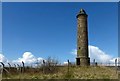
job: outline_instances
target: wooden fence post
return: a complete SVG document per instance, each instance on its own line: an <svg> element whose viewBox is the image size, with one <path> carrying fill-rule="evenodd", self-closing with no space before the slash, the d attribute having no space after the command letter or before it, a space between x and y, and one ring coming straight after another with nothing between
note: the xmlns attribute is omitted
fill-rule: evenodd
<svg viewBox="0 0 120 81"><path fill-rule="evenodd" d="M43 73L45 73L44 69L45 67L45 60L43 60Z"/></svg>
<svg viewBox="0 0 120 81"><path fill-rule="evenodd" d="M20 68L19 63L18 65L17 63L18 69L17 69L19 72Z"/></svg>
<svg viewBox="0 0 120 81"><path fill-rule="evenodd" d="M24 73L25 69L24 62L22 60L22 66L23 64L22 69L22 73Z"/></svg>
<svg viewBox="0 0 120 81"><path fill-rule="evenodd" d="M10 73L11 66L10 62L9 64L8 62L9 67L9 71Z"/></svg>
<svg viewBox="0 0 120 81"><path fill-rule="evenodd" d="M93 61L93 66L95 66L95 58Z"/></svg>
<svg viewBox="0 0 120 81"><path fill-rule="evenodd" d="M69 59L68 61L68 76L69 74Z"/></svg>
<svg viewBox="0 0 120 81"><path fill-rule="evenodd" d="M117 74L117 59L115 59L115 64L116 72Z"/></svg>
<svg viewBox="0 0 120 81"><path fill-rule="evenodd" d="M4 66L0 65L0 81L2 80L2 79L3 67Z"/></svg>
<svg viewBox="0 0 120 81"><path fill-rule="evenodd" d="M16 68L16 64L14 64L15 69Z"/></svg>
<svg viewBox="0 0 120 81"><path fill-rule="evenodd" d="M5 66L3 62L0 62L2 65L4 69Z"/></svg>

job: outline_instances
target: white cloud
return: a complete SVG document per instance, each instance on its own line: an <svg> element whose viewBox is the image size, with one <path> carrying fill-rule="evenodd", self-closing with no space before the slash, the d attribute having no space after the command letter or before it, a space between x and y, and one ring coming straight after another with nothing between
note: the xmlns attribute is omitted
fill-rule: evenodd
<svg viewBox="0 0 120 81"><path fill-rule="evenodd" d="M99 48L95 46L90 45L89 48L89 52L91 60L92 62L94 58L97 62L108 63L109 63L112 58L113 57L103 51Z"/></svg>
<svg viewBox="0 0 120 81"><path fill-rule="evenodd" d="M116 57L116 58L112 58L110 61L111 63L115 63L115 60L117 59L117 64L119 62L120 64L120 57Z"/></svg>
<svg viewBox="0 0 120 81"><path fill-rule="evenodd" d="M13 63L21 63L22 61L27 64L34 64L38 62L40 62L44 59L40 57L38 58L37 58L30 52L25 52L22 57L23 58L18 58L17 60L13 60Z"/></svg>
<svg viewBox="0 0 120 81"><path fill-rule="evenodd" d="M77 49L73 49L71 52L71 54L77 55Z"/></svg>
<svg viewBox="0 0 120 81"><path fill-rule="evenodd" d="M67 65L68 65L68 62L65 62L62 64Z"/></svg>
<svg viewBox="0 0 120 81"><path fill-rule="evenodd" d="M111 62L109 63L114 63L115 58L114 58L110 55L101 50L100 48L95 46L90 45L88 46L89 48L89 52L90 60L92 63L94 58L96 61L97 62L108 63ZM77 55L77 49L73 49L75 50L72 50L71 54Z"/></svg>
<svg viewBox="0 0 120 81"><path fill-rule="evenodd" d="M7 58L2 54L0 54L0 62L6 63L7 62L8 62Z"/></svg>
<svg viewBox="0 0 120 81"><path fill-rule="evenodd" d="M119 60L120 62L120 58L116 57L118 58L114 58L110 55L101 50L100 48L95 46L89 45L89 52L90 60L92 63L94 58L96 61L96 62L109 63L110 62L111 63L115 63L115 59ZM13 62L8 61L8 60L4 55L0 53L0 62L7 63L8 62L14 65L15 64L13 63L18 64L16 63L21 64L22 60L25 64L34 64L38 62L42 62L43 58L39 57L38 58L34 56L31 52L25 52L22 56L22 57L12 61ZM71 53L72 54L77 55L77 49L73 49ZM67 62L64 62L64 64L67 64Z"/></svg>

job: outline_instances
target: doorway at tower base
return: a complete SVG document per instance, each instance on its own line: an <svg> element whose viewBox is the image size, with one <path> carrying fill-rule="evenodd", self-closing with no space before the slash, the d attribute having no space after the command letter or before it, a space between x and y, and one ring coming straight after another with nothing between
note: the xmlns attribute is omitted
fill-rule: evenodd
<svg viewBox="0 0 120 81"><path fill-rule="evenodd" d="M89 58L83 57L77 57L76 60L76 65L81 66L90 66L90 58L88 57Z"/></svg>

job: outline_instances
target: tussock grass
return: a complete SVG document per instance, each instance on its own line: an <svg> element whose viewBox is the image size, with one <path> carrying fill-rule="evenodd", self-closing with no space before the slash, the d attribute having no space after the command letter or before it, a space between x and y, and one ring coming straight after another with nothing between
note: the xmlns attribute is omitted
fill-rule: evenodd
<svg viewBox="0 0 120 81"><path fill-rule="evenodd" d="M18 74L3 76L4 79L8 78L11 79L116 79L118 78L118 74L117 74L115 69L114 68L106 67L101 66L101 67L99 66L95 67L89 66L91 67L79 67L77 66L69 67L69 71L68 72L68 67L66 66L64 67L57 67L59 70L57 72L53 73L47 73L47 74L40 72L42 71L38 72L31 72L20 74L20 73Z"/></svg>

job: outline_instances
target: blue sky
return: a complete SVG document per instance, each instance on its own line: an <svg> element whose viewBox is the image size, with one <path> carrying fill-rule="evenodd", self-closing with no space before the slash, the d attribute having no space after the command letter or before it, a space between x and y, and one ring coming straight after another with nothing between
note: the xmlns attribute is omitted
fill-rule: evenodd
<svg viewBox="0 0 120 81"><path fill-rule="evenodd" d="M118 2L120 0L83 0L85 1L81 0L2 0L2 2Z"/></svg>
<svg viewBox="0 0 120 81"><path fill-rule="evenodd" d="M71 54L71 50L76 49L77 23L77 21L76 16L80 9L81 8L85 9L85 10L88 15L88 23L89 41L89 45L93 45L93 46L97 47L105 53L113 57L117 57L118 55L118 18L118 8L117 3L109 3L111 2L105 3L82 3L84 2L76 3L70 3L66 2L68 3L3 3L2 6L2 26L3 38L2 36L3 43L2 41L3 47L3 52L4 56L10 60L16 59L22 57L23 53L27 52L31 52L34 56L39 57L46 58L49 56L54 57L58 59L62 62L67 61L65 60L69 59L74 62L76 56L73 54Z"/></svg>
<svg viewBox="0 0 120 81"><path fill-rule="evenodd" d="M2 51L2 3L0 1L0 54Z"/></svg>

